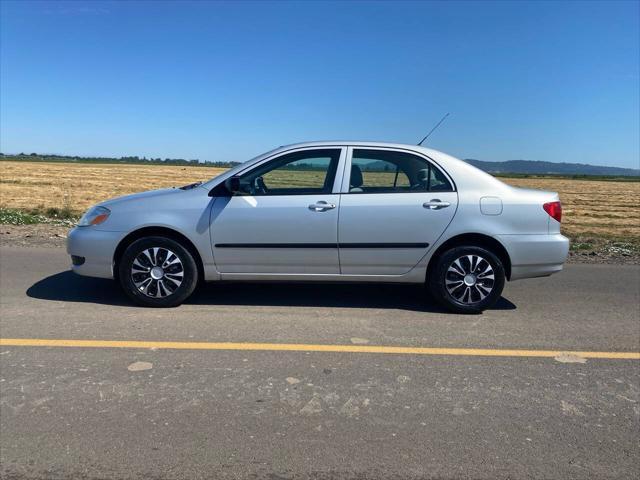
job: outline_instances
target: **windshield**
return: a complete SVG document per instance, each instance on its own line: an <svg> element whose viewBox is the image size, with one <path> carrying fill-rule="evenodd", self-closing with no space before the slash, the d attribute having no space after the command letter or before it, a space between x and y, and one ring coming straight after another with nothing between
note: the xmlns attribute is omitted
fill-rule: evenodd
<svg viewBox="0 0 640 480"><path fill-rule="evenodd" d="M205 182L202 186L206 188L210 188L218 184L222 180L227 178L243 170L252 164L257 162L271 155L282 148L280 147L277 148L252 158L231 168L220 173L216 176Z"/></svg>

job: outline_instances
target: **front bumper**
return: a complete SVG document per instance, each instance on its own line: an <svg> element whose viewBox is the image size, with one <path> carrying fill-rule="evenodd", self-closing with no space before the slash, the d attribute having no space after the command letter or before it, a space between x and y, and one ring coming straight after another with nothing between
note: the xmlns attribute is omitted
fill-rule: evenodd
<svg viewBox="0 0 640 480"><path fill-rule="evenodd" d="M499 235L495 237L505 246L511 261L511 273L510 280L548 276L561 271L569 250L569 239L560 234L548 234L532 235L525 234L521 235Z"/></svg>
<svg viewBox="0 0 640 480"><path fill-rule="evenodd" d="M67 237L67 253L72 256L84 258L83 263L77 260L73 261L71 267L72 271L80 275L103 278L114 278L113 271L113 260L116 247L125 235L125 232L114 232L97 230L91 227L76 227L70 231Z"/></svg>

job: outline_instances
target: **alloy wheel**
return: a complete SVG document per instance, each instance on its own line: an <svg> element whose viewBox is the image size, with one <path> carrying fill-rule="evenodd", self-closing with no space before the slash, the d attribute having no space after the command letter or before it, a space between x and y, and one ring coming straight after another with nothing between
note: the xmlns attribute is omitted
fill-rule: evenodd
<svg viewBox="0 0 640 480"><path fill-rule="evenodd" d="M456 259L448 268L445 278L445 282L446 288L450 296L459 302L467 305L477 303L483 300L492 292L495 282L495 278L494 271L490 263L484 258L478 255L465 255Z"/></svg>
<svg viewBox="0 0 640 480"><path fill-rule="evenodd" d="M183 281L184 275L184 268L181 260L176 254L167 248L159 247L153 247L144 250L134 258L131 268L131 279L137 290L147 296L154 298L165 298L172 294L179 288Z"/></svg>

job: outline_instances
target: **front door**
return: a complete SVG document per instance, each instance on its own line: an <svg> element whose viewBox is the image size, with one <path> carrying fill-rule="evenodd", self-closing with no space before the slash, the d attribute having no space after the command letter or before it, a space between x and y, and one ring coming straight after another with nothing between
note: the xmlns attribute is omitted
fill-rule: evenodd
<svg viewBox="0 0 640 480"><path fill-rule="evenodd" d="M256 166L240 175L241 193L230 197L218 197L212 207L211 230L215 264L220 273L302 274L339 274L339 264L337 242L338 213L340 197L336 183L336 172L344 160L346 149L327 147L301 150L283 154Z"/></svg>
<svg viewBox="0 0 640 480"><path fill-rule="evenodd" d="M353 147L349 149L351 160L346 162L345 175L342 187L339 222L339 249L342 274L361 275L398 275L406 273L416 265L442 234L453 218L457 207L458 198L452 184L444 173L426 158L402 150L362 148Z"/></svg>

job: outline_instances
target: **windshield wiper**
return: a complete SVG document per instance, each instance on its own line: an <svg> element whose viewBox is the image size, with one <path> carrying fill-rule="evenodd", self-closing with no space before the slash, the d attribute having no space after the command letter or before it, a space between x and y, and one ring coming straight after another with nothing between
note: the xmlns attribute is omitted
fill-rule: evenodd
<svg viewBox="0 0 640 480"><path fill-rule="evenodd" d="M195 188L199 186L204 182L201 181L200 181L180 187L179 188L179 189L184 190L189 190Z"/></svg>

